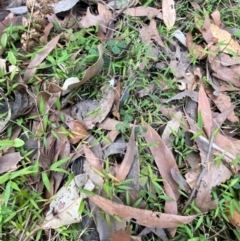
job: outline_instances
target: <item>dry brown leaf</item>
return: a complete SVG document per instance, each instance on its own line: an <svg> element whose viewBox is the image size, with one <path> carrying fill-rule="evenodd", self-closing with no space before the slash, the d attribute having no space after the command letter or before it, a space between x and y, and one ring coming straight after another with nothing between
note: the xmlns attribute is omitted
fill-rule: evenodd
<svg viewBox="0 0 240 241"><path fill-rule="evenodd" d="M219 43L218 46L220 49L220 51L222 51L225 53L232 54L234 53L238 55L240 54L240 46L237 41L236 41L232 39L232 35L228 32L227 31L220 28L216 25L211 23L209 18L207 16L204 23L204 24L201 30L204 38L207 43L210 44L215 43Z"/></svg>
<svg viewBox="0 0 240 241"><path fill-rule="evenodd" d="M73 119L71 116L61 111L59 111L51 109L51 111L55 114L59 116L64 116L65 123L68 127L71 135L69 137L69 141L71 144L75 144L79 142L81 140L87 138L88 135L89 137L89 134L85 128L84 127L82 123L78 120Z"/></svg>
<svg viewBox="0 0 240 241"><path fill-rule="evenodd" d="M95 15L90 12L90 8L87 9L87 12L85 16L83 17L82 18L79 24L81 28L88 28L92 26L96 26L98 25L102 32L106 33L106 30L111 20L112 22L112 14L110 10L106 8L106 6L100 3L98 3L98 9L99 15Z"/></svg>
<svg viewBox="0 0 240 241"><path fill-rule="evenodd" d="M91 167L96 169L97 170L101 172L103 171L103 169L99 160L89 148L85 145L84 146L84 151L86 159L91 166Z"/></svg>
<svg viewBox="0 0 240 241"><path fill-rule="evenodd" d="M55 47L57 44L62 34L59 34L46 44L41 52L37 54L34 58L29 64L24 74L23 80L26 82L33 76L36 71L38 67L41 63L49 54Z"/></svg>
<svg viewBox="0 0 240 241"><path fill-rule="evenodd" d="M147 132L143 134L144 137L147 143L151 144L156 143L156 146L152 147L154 146L149 147L150 150L153 156L154 156L155 162L157 166L161 176L163 178L164 182L166 181L170 186L175 196L171 196L171 193L167 194L169 196L173 198L173 200L177 200L178 199L180 195L178 190L179 188L178 184L173 180L171 173L171 169L175 167L177 171L178 169L175 160L171 152L167 147L156 131L149 125L145 124L146 129L147 127Z"/></svg>
<svg viewBox="0 0 240 241"><path fill-rule="evenodd" d="M238 55L240 54L240 46L237 41L232 39L232 35L228 32L225 30L220 29L219 27L213 24L211 24L210 27L212 33L214 37L220 45L220 50L226 53L230 54L235 53Z"/></svg>
<svg viewBox="0 0 240 241"><path fill-rule="evenodd" d="M174 0L163 0L162 3L163 20L167 28L170 29L174 26L176 19L176 13L174 5Z"/></svg>
<svg viewBox="0 0 240 241"><path fill-rule="evenodd" d="M97 195L93 196L89 196L89 199L104 211L109 214L112 215L116 215L122 219L128 221L132 219L134 219L137 224L148 227L169 228L175 228L179 225L181 224L185 224L189 223L194 220L197 216L197 215L186 216L182 216L162 213L150 211L148 210L139 209L131 207L116 203Z"/></svg>
<svg viewBox="0 0 240 241"><path fill-rule="evenodd" d="M145 7L139 6L141 7L132 8L128 8L124 13L126 14L134 17L139 16L146 16L150 18L150 19L158 15L161 11L162 10L150 7Z"/></svg>
<svg viewBox="0 0 240 241"><path fill-rule="evenodd" d="M208 93L208 95L218 108L221 112L223 112L227 110L229 110L229 108L232 108L232 105L230 97L223 93L221 93L217 96L214 95L210 93ZM239 122L239 118L236 115L234 111L232 111L226 118L232 122Z"/></svg>
<svg viewBox="0 0 240 241"><path fill-rule="evenodd" d="M160 46L165 48L164 43L163 43L159 34L156 27L156 21L152 19L150 22L149 26L143 26L140 32L141 37L143 42L148 43L146 44L151 44L153 39L155 41L160 45L158 46Z"/></svg>
<svg viewBox="0 0 240 241"><path fill-rule="evenodd" d="M239 79L240 73L240 66L238 63L240 60L237 58L231 57L233 58L227 58L225 54L219 54L219 49L215 46L211 46L210 51L215 52L217 56L213 55L208 55L208 60L210 64L213 71L213 76L228 83L229 82L236 86L236 87L240 87L240 83Z"/></svg>
<svg viewBox="0 0 240 241"><path fill-rule="evenodd" d="M133 126L131 134L128 145L127 146L127 150L123 160L119 168L118 169L115 177L121 182L122 181L124 181L128 174L130 169L131 169L132 164L134 159L135 147L135 126Z"/></svg>
<svg viewBox="0 0 240 241"><path fill-rule="evenodd" d="M72 144L75 144L79 142L79 141L84 139L88 137L86 136L89 136L89 134L80 121L76 120L69 120L68 123L66 123L69 128L70 132L69 142Z"/></svg>
<svg viewBox="0 0 240 241"><path fill-rule="evenodd" d="M203 124L203 128L208 138L210 138L212 133L212 115L210 105L206 94L204 89L203 85L201 85L199 90L198 99L198 113L200 112L202 116Z"/></svg>
<svg viewBox="0 0 240 241"><path fill-rule="evenodd" d="M104 62L103 59L103 46L104 45L100 44L98 46L99 53L99 57L96 63L95 63L86 70L84 75L82 79L80 80L79 80L76 78L70 78L65 81L62 87L62 88L64 91L73 89L78 87L83 84L90 79L98 74L101 70Z"/></svg>
<svg viewBox="0 0 240 241"><path fill-rule="evenodd" d="M18 164L21 160L22 158L19 152L15 152L6 154L5 155L0 157L0 174L7 172L10 172L15 170L18 169L17 163Z"/></svg>

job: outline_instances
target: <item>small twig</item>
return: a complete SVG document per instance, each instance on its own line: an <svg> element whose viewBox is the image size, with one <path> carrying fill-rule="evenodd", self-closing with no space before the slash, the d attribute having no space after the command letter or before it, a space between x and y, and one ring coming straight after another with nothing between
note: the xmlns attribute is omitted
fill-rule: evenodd
<svg viewBox="0 0 240 241"><path fill-rule="evenodd" d="M205 174L208 170L209 164L209 160L211 155L214 138L214 136L212 133L210 140L208 151L207 155L206 160L203 164L203 168L201 172L193 189L188 200L183 208L182 213L184 213L186 209L192 200L196 192L199 187L202 180L205 175Z"/></svg>

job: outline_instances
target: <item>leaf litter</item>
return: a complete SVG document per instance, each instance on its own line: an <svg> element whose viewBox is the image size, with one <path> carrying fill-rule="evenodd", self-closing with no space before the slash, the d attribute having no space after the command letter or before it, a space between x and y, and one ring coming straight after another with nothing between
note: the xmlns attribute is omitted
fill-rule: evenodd
<svg viewBox="0 0 240 241"><path fill-rule="evenodd" d="M0 145L0 163L1 183L11 179L11 175L18 177L18 173L27 165L39 165L36 175L30 176L28 182L45 198L50 199L41 213L45 220L25 235L25 240L39 230L55 229L75 223L77 225L91 222L98 240L142 240L142 236L154 235L164 240L178 236L178 226L194 223L203 212L210 212L219 208L221 195L216 197L216 187L218 191L240 170L237 160L240 150L239 134L237 126L239 122L237 98L232 97L238 91L240 70L240 42L223 26L220 10L212 11L211 18L206 13L202 17L201 7L196 3L190 3L198 15L194 16L193 31L178 26L176 2L172 0L141 7L139 1L113 1L92 3L62 0L43 6L41 1L35 4L28 0L22 11L32 13L31 17L37 24L33 24L24 16L16 16L12 13L0 24L1 48L1 70L7 79L7 84L1 86L1 115L0 130L2 139ZM8 31L9 26L22 25L27 28L27 32L18 36L23 52L19 61L9 49L8 42L12 40ZM239 228L239 209L231 207L240 200L233 199L226 201L226 214L230 223ZM136 43L145 47L135 60L137 65L132 68L130 58ZM147 108L148 116L139 108L140 103L154 104L157 110L154 114ZM138 110L138 115L129 116L127 108L130 98L138 101L129 108ZM29 55L38 45L38 37L44 45L33 55ZM127 62L123 75L118 68L127 58ZM124 49L118 56L113 52L114 47ZM67 52L74 41L80 45ZM195 205L195 211L185 212L191 205ZM142 76L143 72L148 72L146 84ZM185 149L177 149L180 142L185 144ZM167 34L160 33L160 28L164 26ZM125 24L130 28L125 33L122 28ZM131 17L135 20L134 27L129 23ZM95 42L84 45L92 37ZM178 29L173 32L174 39L170 39L172 29ZM151 198L155 200L154 205L148 203ZM160 74L153 72L156 65ZM87 240L87 235L83 233L82 238ZM57 31L56 22L62 30ZM128 221L135 227L127 226ZM11 9L14 13L21 9ZM66 54L61 60L61 52ZM147 196L142 194L149 189ZM147 52L148 58L142 58ZM143 81L142 86L136 81ZM13 190L18 190L14 183ZM71 56L71 64L67 63ZM167 68L169 72L161 72ZM27 155L23 151L31 151ZM87 233L90 226L86 225ZM80 31L79 36L73 36ZM135 35L131 36L130 29ZM137 86L132 89L132 84Z"/></svg>

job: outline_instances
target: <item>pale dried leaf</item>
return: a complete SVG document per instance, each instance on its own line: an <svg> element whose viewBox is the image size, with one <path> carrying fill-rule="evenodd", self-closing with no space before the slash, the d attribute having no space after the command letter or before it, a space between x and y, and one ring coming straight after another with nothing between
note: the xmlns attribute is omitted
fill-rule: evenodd
<svg viewBox="0 0 240 241"><path fill-rule="evenodd" d="M79 188L83 188L92 191L94 188L92 181L88 178L86 174L80 174L74 178L71 182L68 187L65 186L61 188L50 205L49 210L46 215L44 222L41 226L41 228L46 229L54 229L58 228L62 226L80 222L82 218L78 211L80 203L84 200L84 196L79 193Z"/></svg>
<svg viewBox="0 0 240 241"><path fill-rule="evenodd" d="M175 5L174 0L164 0L162 1L162 5L163 19L165 24L168 29L170 29L174 26L176 19L176 13L174 3Z"/></svg>

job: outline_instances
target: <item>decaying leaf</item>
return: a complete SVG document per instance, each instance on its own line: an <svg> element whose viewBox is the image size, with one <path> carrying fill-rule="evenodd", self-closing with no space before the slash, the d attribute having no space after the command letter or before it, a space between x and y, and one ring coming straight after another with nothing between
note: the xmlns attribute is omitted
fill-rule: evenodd
<svg viewBox="0 0 240 241"><path fill-rule="evenodd" d="M174 3L175 5L174 0L163 0L162 2L162 6L163 18L164 22L168 29L170 29L174 26L176 19L176 13Z"/></svg>
<svg viewBox="0 0 240 241"><path fill-rule="evenodd" d="M197 215L186 216L182 216L162 213L139 209L127 206L113 202L107 199L97 195L89 197L89 199L103 210L111 215L116 215L122 219L128 221L132 219L134 219L135 220L137 224L142 225L148 227L171 228L175 228L179 225L181 224L185 224L189 223L194 220L197 216Z"/></svg>
<svg viewBox="0 0 240 241"><path fill-rule="evenodd" d="M18 169L17 163L18 164L21 160L22 158L19 152L15 152L6 154L5 155L0 157L0 174L7 172L10 172L15 170Z"/></svg>
<svg viewBox="0 0 240 241"><path fill-rule="evenodd" d="M61 188L54 199L51 203L43 224L42 223L41 228L46 229L55 229L62 226L67 225L74 223L80 222L82 218L78 211L80 203L83 201L84 197L83 195L79 193L79 188L83 188L87 190L92 191L94 188L92 181L88 178L86 174L80 174L74 178L71 182L68 187L65 186Z"/></svg>

